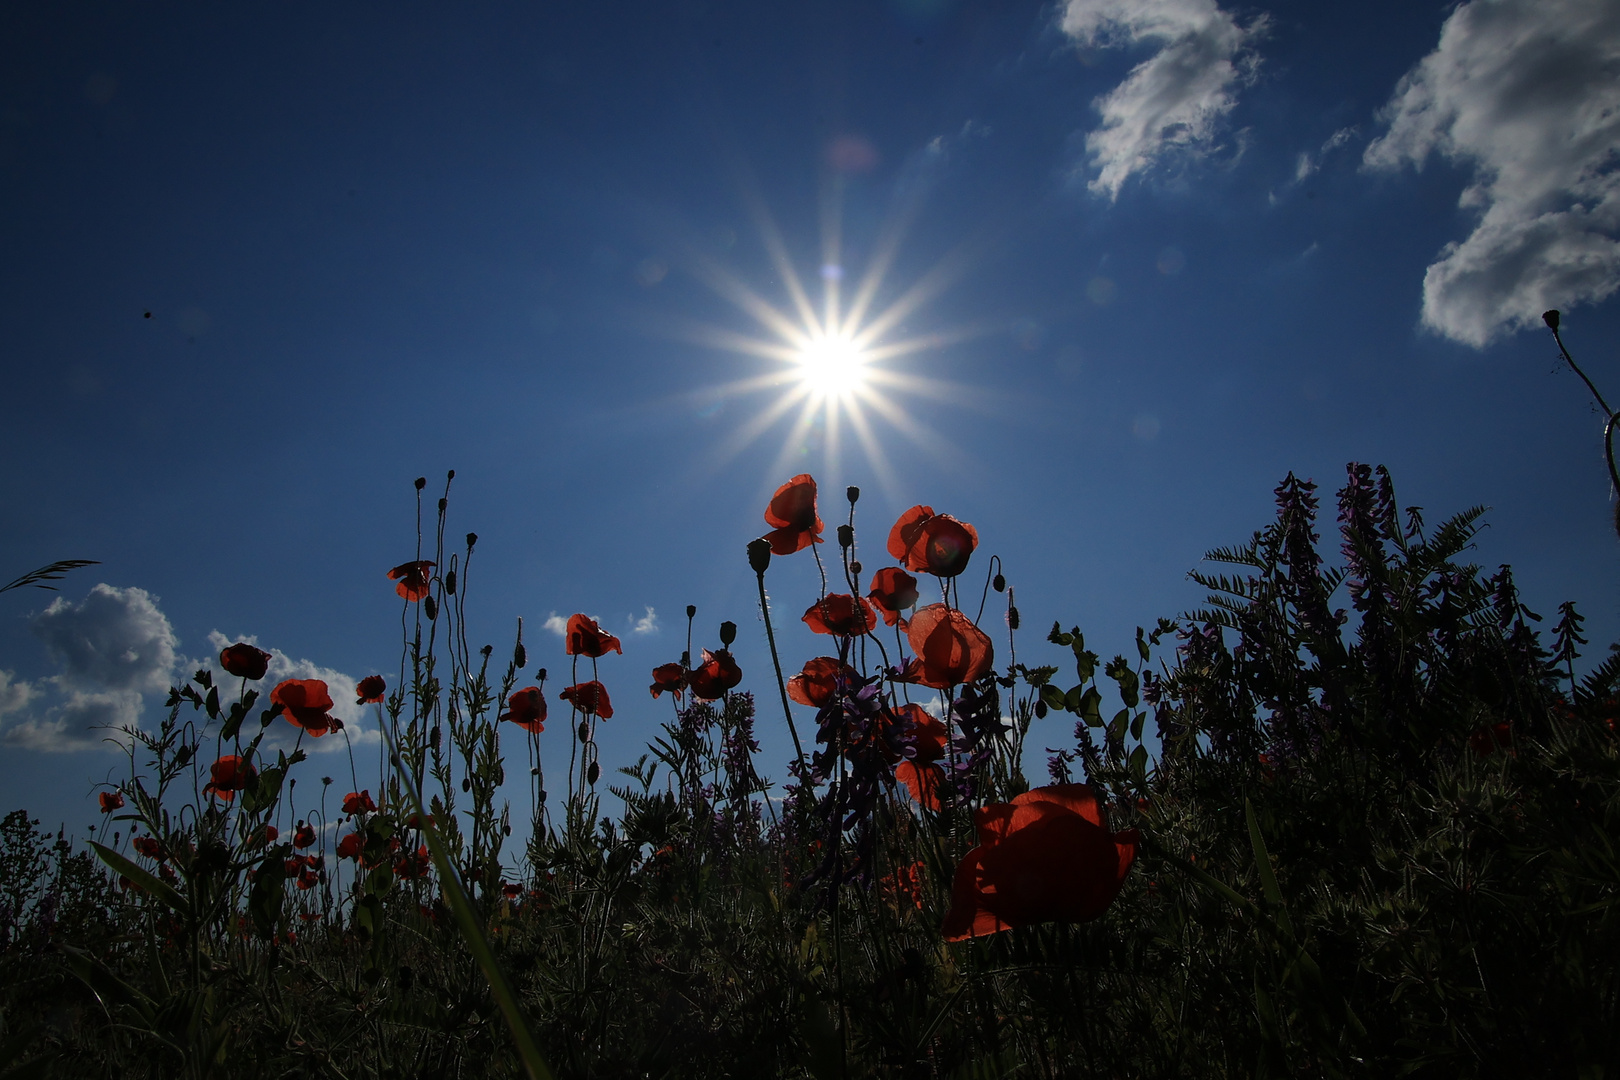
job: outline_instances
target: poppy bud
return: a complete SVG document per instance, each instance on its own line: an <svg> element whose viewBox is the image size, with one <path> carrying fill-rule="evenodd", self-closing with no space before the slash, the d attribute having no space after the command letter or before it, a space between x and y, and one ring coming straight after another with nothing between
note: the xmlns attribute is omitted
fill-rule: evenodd
<svg viewBox="0 0 1620 1080"><path fill-rule="evenodd" d="M438 509L441 514L447 509L447 499L441 497L438 502Z"/></svg>
<svg viewBox="0 0 1620 1080"><path fill-rule="evenodd" d="M762 537L751 541L748 546L748 558L750 566L758 575L763 575L770 564L772 551L770 541Z"/></svg>
<svg viewBox="0 0 1620 1080"><path fill-rule="evenodd" d="M448 594L454 595L456 587L456 571L452 569L447 571L443 578L445 589Z"/></svg>
<svg viewBox="0 0 1620 1080"><path fill-rule="evenodd" d="M454 469L450 469L447 474L447 481L453 481L456 474Z"/></svg>
<svg viewBox="0 0 1620 1080"><path fill-rule="evenodd" d="M439 748L442 734L439 726L435 725L430 731L430 746L436 753Z"/></svg>
<svg viewBox="0 0 1620 1080"><path fill-rule="evenodd" d="M543 668L538 669L536 677L539 681L544 682L547 678L547 669L542 667Z"/></svg>
<svg viewBox="0 0 1620 1080"><path fill-rule="evenodd" d="M681 655L681 666L684 668L690 668L690 652L684 649Z"/></svg>
<svg viewBox="0 0 1620 1080"><path fill-rule="evenodd" d="M538 793L538 800L542 805L547 801L548 794L543 788Z"/></svg>
<svg viewBox="0 0 1620 1080"><path fill-rule="evenodd" d="M521 640L516 643L514 651L514 657L513 662L515 667L522 668L526 666L526 650Z"/></svg>
<svg viewBox="0 0 1620 1080"><path fill-rule="evenodd" d="M1037 699L1034 706L1034 714L1037 719L1043 719L1047 713L1047 706L1043 700Z"/></svg>
<svg viewBox="0 0 1620 1080"><path fill-rule="evenodd" d="M579 741L587 744L590 740L589 726L588 721L582 720L579 725L578 732Z"/></svg>
<svg viewBox="0 0 1620 1080"><path fill-rule="evenodd" d="M469 551L473 548L477 541L478 535L474 532L469 532L466 536L466 545Z"/></svg>
<svg viewBox="0 0 1620 1080"><path fill-rule="evenodd" d="M589 784L594 785L598 780L600 776L600 768L597 762L592 762L587 769L586 776Z"/></svg>
<svg viewBox="0 0 1620 1080"><path fill-rule="evenodd" d="M420 491L424 489L426 484L426 480L425 477L418 477L415 481L415 490Z"/></svg>
<svg viewBox="0 0 1620 1080"><path fill-rule="evenodd" d="M1553 309L1543 313L1542 317L1544 322L1550 330L1557 331L1560 325L1560 311Z"/></svg>
<svg viewBox="0 0 1620 1080"><path fill-rule="evenodd" d="M431 595L424 598L423 605L423 610L429 620L432 621L436 619L437 611L437 603Z"/></svg>
<svg viewBox="0 0 1620 1080"><path fill-rule="evenodd" d="M464 793L470 791L470 780L465 777L461 783L461 789Z"/></svg>
<svg viewBox="0 0 1620 1080"><path fill-rule="evenodd" d="M177 751L175 755L174 761L177 766L183 766L189 762L193 753L193 748L187 745L182 745Z"/></svg>
<svg viewBox="0 0 1620 1080"><path fill-rule="evenodd" d="M858 561L853 561L851 564L851 571L858 576L863 570L862 564Z"/></svg>
<svg viewBox="0 0 1620 1080"><path fill-rule="evenodd" d="M838 525L837 533L840 546L847 549L853 546L853 528L847 524Z"/></svg>
<svg viewBox="0 0 1620 1080"><path fill-rule="evenodd" d="M846 497L851 505L855 504L858 500L860 495L860 490L858 486L851 486L846 488Z"/></svg>
<svg viewBox="0 0 1620 1080"><path fill-rule="evenodd" d="M1006 582L1004 575L998 572L992 579L992 588L999 593L1005 590Z"/></svg>
<svg viewBox="0 0 1620 1080"><path fill-rule="evenodd" d="M730 621L726 621L721 623L719 635L722 645L728 648L734 642L737 631L737 627L735 623Z"/></svg>
<svg viewBox="0 0 1620 1080"><path fill-rule="evenodd" d="M1018 608L1014 607L1009 607L1007 618L1007 622L1009 629L1015 631L1019 629L1020 620Z"/></svg>
<svg viewBox="0 0 1620 1080"><path fill-rule="evenodd" d="M697 611L696 605L689 604L686 608L686 614L689 619L694 618Z"/></svg>

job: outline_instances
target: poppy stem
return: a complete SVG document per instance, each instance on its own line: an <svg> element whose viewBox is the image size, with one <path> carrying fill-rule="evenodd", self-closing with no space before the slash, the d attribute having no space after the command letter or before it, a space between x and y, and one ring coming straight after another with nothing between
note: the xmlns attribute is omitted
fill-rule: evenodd
<svg viewBox="0 0 1620 1080"><path fill-rule="evenodd" d="M780 697L788 727L794 745L799 774L803 776L806 768L804 751L794 723L783 676L770 616L764 581L764 573L761 569L756 574L760 605L779 689Z"/></svg>
<svg viewBox="0 0 1620 1080"><path fill-rule="evenodd" d="M1610 408L1603 396L1583 370L1578 366L1562 341L1561 334L1555 319L1548 323L1563 359L1584 383L1607 418L1605 433L1606 462L1615 491L1620 493L1620 471L1617 467L1613 450L1613 435L1617 420L1620 415Z"/></svg>

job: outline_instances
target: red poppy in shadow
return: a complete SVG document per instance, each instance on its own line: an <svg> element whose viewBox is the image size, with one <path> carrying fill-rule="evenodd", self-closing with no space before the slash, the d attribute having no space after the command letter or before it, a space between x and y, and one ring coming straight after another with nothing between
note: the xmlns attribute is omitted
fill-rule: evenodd
<svg viewBox="0 0 1620 1080"><path fill-rule="evenodd" d="M821 600L813 604L805 613L802 619L814 632L836 636L856 636L868 633L876 626L877 617L871 606L864 599L846 594L829 594Z"/></svg>
<svg viewBox="0 0 1620 1080"><path fill-rule="evenodd" d="M320 737L338 725L328 712L334 705L326 683L318 679L288 679L277 685L272 691L270 697L271 702L282 706L283 712L290 722L302 728L314 737Z"/></svg>
<svg viewBox="0 0 1620 1080"><path fill-rule="evenodd" d="M544 722L547 716L547 704L540 689L534 685L518 690L508 698L508 710L499 716L499 720L513 722L532 733L541 733L544 729Z"/></svg>
<svg viewBox="0 0 1620 1080"><path fill-rule="evenodd" d="M351 832L340 841L336 848L336 857L358 859L361 853L363 845L363 836L358 832Z"/></svg>
<svg viewBox="0 0 1620 1080"><path fill-rule="evenodd" d="M575 614L569 618L565 635L565 650L567 655L578 655L593 658L602 657L610 650L623 654L619 638L603 631L595 620L583 614Z"/></svg>
<svg viewBox="0 0 1620 1080"><path fill-rule="evenodd" d="M1498 748L1510 750L1513 743L1511 727L1508 723L1503 722L1492 725L1482 726L1469 736L1469 745L1478 757L1490 757Z"/></svg>
<svg viewBox="0 0 1620 1080"><path fill-rule="evenodd" d="M940 689L977 680L991 669L994 657L991 639L962 613L943 604L931 604L916 611L908 625L907 636L916 655L914 663L909 663L901 680Z"/></svg>
<svg viewBox="0 0 1620 1080"><path fill-rule="evenodd" d="M383 702L387 685L381 675L372 675L361 680L357 685L357 705Z"/></svg>
<svg viewBox="0 0 1620 1080"><path fill-rule="evenodd" d="M355 815L365 812L373 812L377 810L376 805L369 794L369 789L365 789L359 792L351 792L343 798L342 808L345 814Z"/></svg>
<svg viewBox="0 0 1620 1080"><path fill-rule="evenodd" d="M688 684L694 697L701 701L717 700L741 682L742 672L729 651L724 649L714 653L706 649L702 653L702 663L691 671L688 677Z"/></svg>
<svg viewBox="0 0 1620 1080"><path fill-rule="evenodd" d="M651 696L656 699L666 692L671 693L679 700L687 686L686 671L680 663L672 662L657 666L652 672L653 682L650 687Z"/></svg>
<svg viewBox="0 0 1620 1080"><path fill-rule="evenodd" d="M270 654L247 643L237 643L222 650L220 654L220 666L232 676L253 680L262 679L267 671Z"/></svg>
<svg viewBox="0 0 1620 1080"><path fill-rule="evenodd" d="M1086 785L1068 784L1032 789L1007 803L987 805L974 814L980 844L965 855L955 874L951 907L941 928L946 940L955 941L1043 922L1084 922L1101 916L1113 902L1134 860L1139 836L1135 829L1114 833L1108 830L1105 813L1094 792Z"/></svg>
<svg viewBox="0 0 1620 1080"><path fill-rule="evenodd" d="M884 895L899 906L914 906L918 911L923 908L923 885L926 879L926 865L919 860L910 864L896 866L894 870L882 878L880 884Z"/></svg>
<svg viewBox="0 0 1620 1080"><path fill-rule="evenodd" d="M434 562L422 560L405 563L395 567L388 572L388 577L396 582L396 593L407 601L420 601L428 595Z"/></svg>
<svg viewBox="0 0 1620 1080"><path fill-rule="evenodd" d="M613 712L608 693L604 685L596 679L565 688L559 695L560 699L570 702L580 712L605 719L612 718Z"/></svg>
<svg viewBox="0 0 1620 1080"><path fill-rule="evenodd" d="M764 537L770 544L774 555L790 555L815 543L820 543L824 525L817 512L816 504L817 492L816 481L808 474L799 474L777 489L764 514L764 521L774 529Z"/></svg>
<svg viewBox="0 0 1620 1080"><path fill-rule="evenodd" d="M886 567L878 570L873 575L868 595L882 615L887 626L894 626L899 621L903 630L905 625L899 612L914 607L919 598L916 579L902 569L895 567Z"/></svg>
<svg viewBox="0 0 1620 1080"><path fill-rule="evenodd" d="M123 795L118 791L97 793L102 813L111 813L125 806L125 800Z"/></svg>
<svg viewBox="0 0 1620 1080"><path fill-rule="evenodd" d="M399 857L396 861L394 867L395 874L402 878L420 878L426 874L431 861L425 844L419 846L415 852L407 852Z"/></svg>
<svg viewBox="0 0 1620 1080"><path fill-rule="evenodd" d="M257 780L256 770L245 758L235 755L227 755L219 758L211 767L211 779L203 791L225 801L233 801L237 792L245 789Z"/></svg>
<svg viewBox="0 0 1620 1080"><path fill-rule="evenodd" d="M835 691L837 678L842 675L847 679L858 675L848 664L841 664L835 657L821 656L807 661L801 671L788 679L786 685L788 695L792 700L819 710L830 701Z"/></svg>
<svg viewBox="0 0 1620 1080"><path fill-rule="evenodd" d="M942 577L958 576L966 567L970 557L978 542L978 535L973 526L947 515L935 515L930 506L917 505L903 513L892 528L886 545L890 554L912 572L926 572Z"/></svg>
<svg viewBox="0 0 1620 1080"><path fill-rule="evenodd" d="M302 849L310 847L315 843L317 838L316 833L312 826L306 823L301 823L295 830L293 843L296 848ZM275 838L274 830L270 829L271 834L269 838L272 842Z"/></svg>
<svg viewBox="0 0 1620 1080"><path fill-rule="evenodd" d="M895 778L903 784L916 802L930 811L938 812L941 808L939 789L943 781L943 773L938 765L906 760L896 766Z"/></svg>

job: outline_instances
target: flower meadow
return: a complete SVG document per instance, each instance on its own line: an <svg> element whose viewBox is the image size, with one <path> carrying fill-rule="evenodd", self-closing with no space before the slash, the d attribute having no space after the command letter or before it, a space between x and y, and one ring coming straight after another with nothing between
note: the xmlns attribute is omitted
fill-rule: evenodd
<svg viewBox="0 0 1620 1080"><path fill-rule="evenodd" d="M0 823L0 1076L307 1077L894 1077L1615 1076L1620 1056L1619 652L1577 677L1582 617L1566 602L1550 625L1521 599L1507 567L1489 573L1466 560L1483 512L1474 508L1430 528L1417 508L1401 509L1388 471L1353 463L1328 509L1315 485L1290 475L1276 488L1276 518L1242 544L1210 552L1206 606L1140 630L1125 652L1104 658L1076 627L1022 628L1014 588L975 525L918 504L864 542L855 487L831 505L809 474L788 479L764 508L765 534L737 547L737 571L754 575L772 670L740 670L732 621L700 645L690 607L687 650L646 672L626 672L620 642L583 613L567 620L565 676L531 666L520 627L510 648L470 647L465 606L476 535L447 545L449 482L413 558L377 576L401 601L401 666L357 684L385 735L375 763L349 752L351 784L312 773L309 741L347 738L327 685L313 678L264 685L268 655L243 642L172 694L160 726L130 733L128 778L97 795L105 824L82 850L16 811ZM634 765L605 772L596 740L619 700L645 692L669 707L668 719ZM782 559L813 560L822 570L816 595L771 597L770 568ZM756 730L780 723L794 746L780 785L762 779ZM776 631L798 618L826 643L819 656L782 656ZM534 815L515 822L500 790L526 769ZM265 743L293 726L290 751Z"/></svg>

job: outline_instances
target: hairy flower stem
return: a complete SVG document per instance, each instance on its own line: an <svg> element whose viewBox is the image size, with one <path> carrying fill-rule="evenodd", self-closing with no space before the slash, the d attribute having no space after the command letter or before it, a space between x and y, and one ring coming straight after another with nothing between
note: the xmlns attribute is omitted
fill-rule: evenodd
<svg viewBox="0 0 1620 1080"><path fill-rule="evenodd" d="M786 689L770 616L764 581L764 571L756 571L760 606L767 635L767 639L778 684L780 697L788 727L794 745L799 774L805 776L807 768L803 748L793 720Z"/></svg>
<svg viewBox="0 0 1620 1080"><path fill-rule="evenodd" d="M1606 417L1605 436L1605 456L1614 490L1620 494L1620 472L1615 459L1613 441L1615 428L1620 416L1611 408L1586 373L1578 366L1562 341L1561 334L1555 319L1548 319L1548 324L1563 359L1581 379ZM1617 519L1617 530L1620 530L1620 519Z"/></svg>

